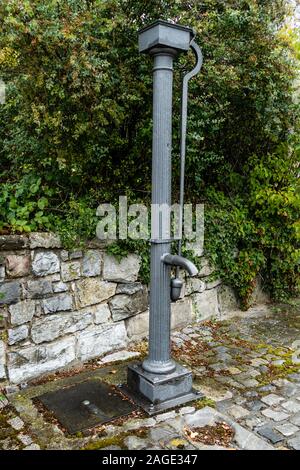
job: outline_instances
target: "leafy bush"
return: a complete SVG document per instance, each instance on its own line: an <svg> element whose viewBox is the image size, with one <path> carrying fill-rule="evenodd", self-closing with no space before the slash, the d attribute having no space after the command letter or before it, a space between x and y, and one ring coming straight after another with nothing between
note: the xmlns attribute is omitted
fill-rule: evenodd
<svg viewBox="0 0 300 470"><path fill-rule="evenodd" d="M31 173L22 177L19 181L13 182L4 182L0 188L0 230L10 230L20 232L25 232L36 231L40 229L51 228L51 218L47 213L47 207L49 203L49 199L53 194L53 190L46 185L43 185L40 177Z"/></svg>
<svg viewBox="0 0 300 470"><path fill-rule="evenodd" d="M99 200L108 200L127 190L133 198L150 190L151 134L151 105L152 93L151 60L137 52L137 29L157 17L169 16L195 28L205 56L203 71L192 83L190 92L189 145L187 168L189 178L188 197L193 198L201 196L203 184L213 181L230 169L239 170L254 153L259 157L271 152L285 139L294 119L291 93L292 69L288 45L276 33L282 24L286 8L283 0L252 1L248 0L226 1L165 1L139 2L116 0L63 0L59 2L50 0L2 0L0 7L0 19L2 30L0 36L0 74L7 83L8 103L0 110L1 171L14 171L21 175L31 164L35 171L51 180L51 185L59 188L62 200L72 192L76 198L94 190ZM180 73L175 73L175 122L177 131L179 104ZM181 64L190 67L193 59L181 56ZM174 183L178 175L178 166L174 158ZM178 143L175 135L174 157L177 153Z"/></svg>
<svg viewBox="0 0 300 470"><path fill-rule="evenodd" d="M244 308L248 308L251 303L251 297L256 285L258 274L262 277L263 285L276 300L285 300L290 296L295 296L299 291L300 257L300 195L298 177L299 148L292 153L292 149L287 145L282 145L277 154L269 155L260 159L253 157L245 167L244 176L238 175L238 180L230 197L215 190L209 190L206 198L210 201L206 213L206 227L208 231L206 238L206 247L212 259L220 268L220 275L226 282L234 287L240 296Z"/></svg>

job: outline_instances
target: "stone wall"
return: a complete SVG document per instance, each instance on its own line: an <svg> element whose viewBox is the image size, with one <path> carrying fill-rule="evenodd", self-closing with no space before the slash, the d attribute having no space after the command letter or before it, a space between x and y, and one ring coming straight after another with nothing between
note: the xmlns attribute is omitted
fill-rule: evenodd
<svg viewBox="0 0 300 470"><path fill-rule="evenodd" d="M55 235L34 233L28 236L12 235L0 236L0 380L15 383L21 383L67 366L74 366L104 354L124 347L131 341L135 341L147 336L148 324L148 287L137 281L141 261L137 255L131 254L119 262L113 257L105 253L105 249L95 243L82 250L69 252L61 248L60 241ZM198 278L186 278L182 299L172 305L172 327L176 328L194 321L215 317L219 318L235 305L235 299L231 292L222 287L219 280L211 281L212 269L203 257Z"/></svg>

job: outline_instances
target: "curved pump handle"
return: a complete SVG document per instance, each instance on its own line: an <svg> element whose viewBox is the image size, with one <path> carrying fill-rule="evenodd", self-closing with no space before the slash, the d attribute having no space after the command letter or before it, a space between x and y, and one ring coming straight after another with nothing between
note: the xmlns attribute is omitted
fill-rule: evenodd
<svg viewBox="0 0 300 470"><path fill-rule="evenodd" d="M179 230L178 251L178 256L181 256L182 252L182 234L183 218L184 196L185 169L186 149L187 118L188 96L188 86L189 80L199 73L202 67L203 63L203 55L200 47L196 43L193 38L190 44L190 46L196 57L196 64L194 68L183 77L182 88L181 111L181 125L180 148L180 199L179 203L180 209L180 226ZM177 279L179 275L179 268L177 265L176 273Z"/></svg>
<svg viewBox="0 0 300 470"><path fill-rule="evenodd" d="M192 78L199 73L202 67L203 63L203 56L202 52L200 48L193 39L190 44L190 46L194 53L197 61L195 67L183 77L182 88L181 111L181 118L180 155L180 201L179 201L181 217L180 223L180 227L178 249L178 254L181 255L182 234L183 216L184 194L185 161L186 157L186 144L187 122L188 84L191 78Z"/></svg>
<svg viewBox="0 0 300 470"><path fill-rule="evenodd" d="M186 146L187 118L188 86L189 80L200 72L203 62L203 56L200 48L193 39L190 44L190 46L196 57L196 64L194 68L183 77L182 88L181 111L181 127L180 150L180 203L179 201L180 209L180 225L178 245L178 255L165 254L162 259L164 263L171 265L176 266L176 278L171 279L171 299L176 302L180 297L183 283L179 278L179 268L182 267L188 272L190 276L196 276L198 272L197 268L192 262L181 256L182 252L182 234L183 216L184 194L184 182L185 168Z"/></svg>

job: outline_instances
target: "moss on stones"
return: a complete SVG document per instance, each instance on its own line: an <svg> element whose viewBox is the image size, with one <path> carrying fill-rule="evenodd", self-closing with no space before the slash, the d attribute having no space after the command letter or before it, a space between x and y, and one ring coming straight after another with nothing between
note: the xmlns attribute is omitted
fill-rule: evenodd
<svg viewBox="0 0 300 470"><path fill-rule="evenodd" d="M139 428L141 429L122 432L114 436L105 437L90 442L84 446L81 450L99 450L108 447L113 446L117 446L124 450L128 449L127 448L124 442L128 436L136 436L140 438L146 437L148 433L148 430L144 428Z"/></svg>

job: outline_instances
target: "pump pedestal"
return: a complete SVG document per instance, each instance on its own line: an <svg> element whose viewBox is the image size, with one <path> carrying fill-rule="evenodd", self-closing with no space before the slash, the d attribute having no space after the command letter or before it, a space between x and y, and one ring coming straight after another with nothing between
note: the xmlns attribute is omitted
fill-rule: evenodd
<svg viewBox="0 0 300 470"><path fill-rule="evenodd" d="M200 398L204 395L197 391L192 388L192 373L184 367L178 364L174 363L175 367L174 371L170 373L160 375L151 373L144 370L141 363L128 366L127 386L122 387L122 392L131 398L150 415L169 409Z"/></svg>

